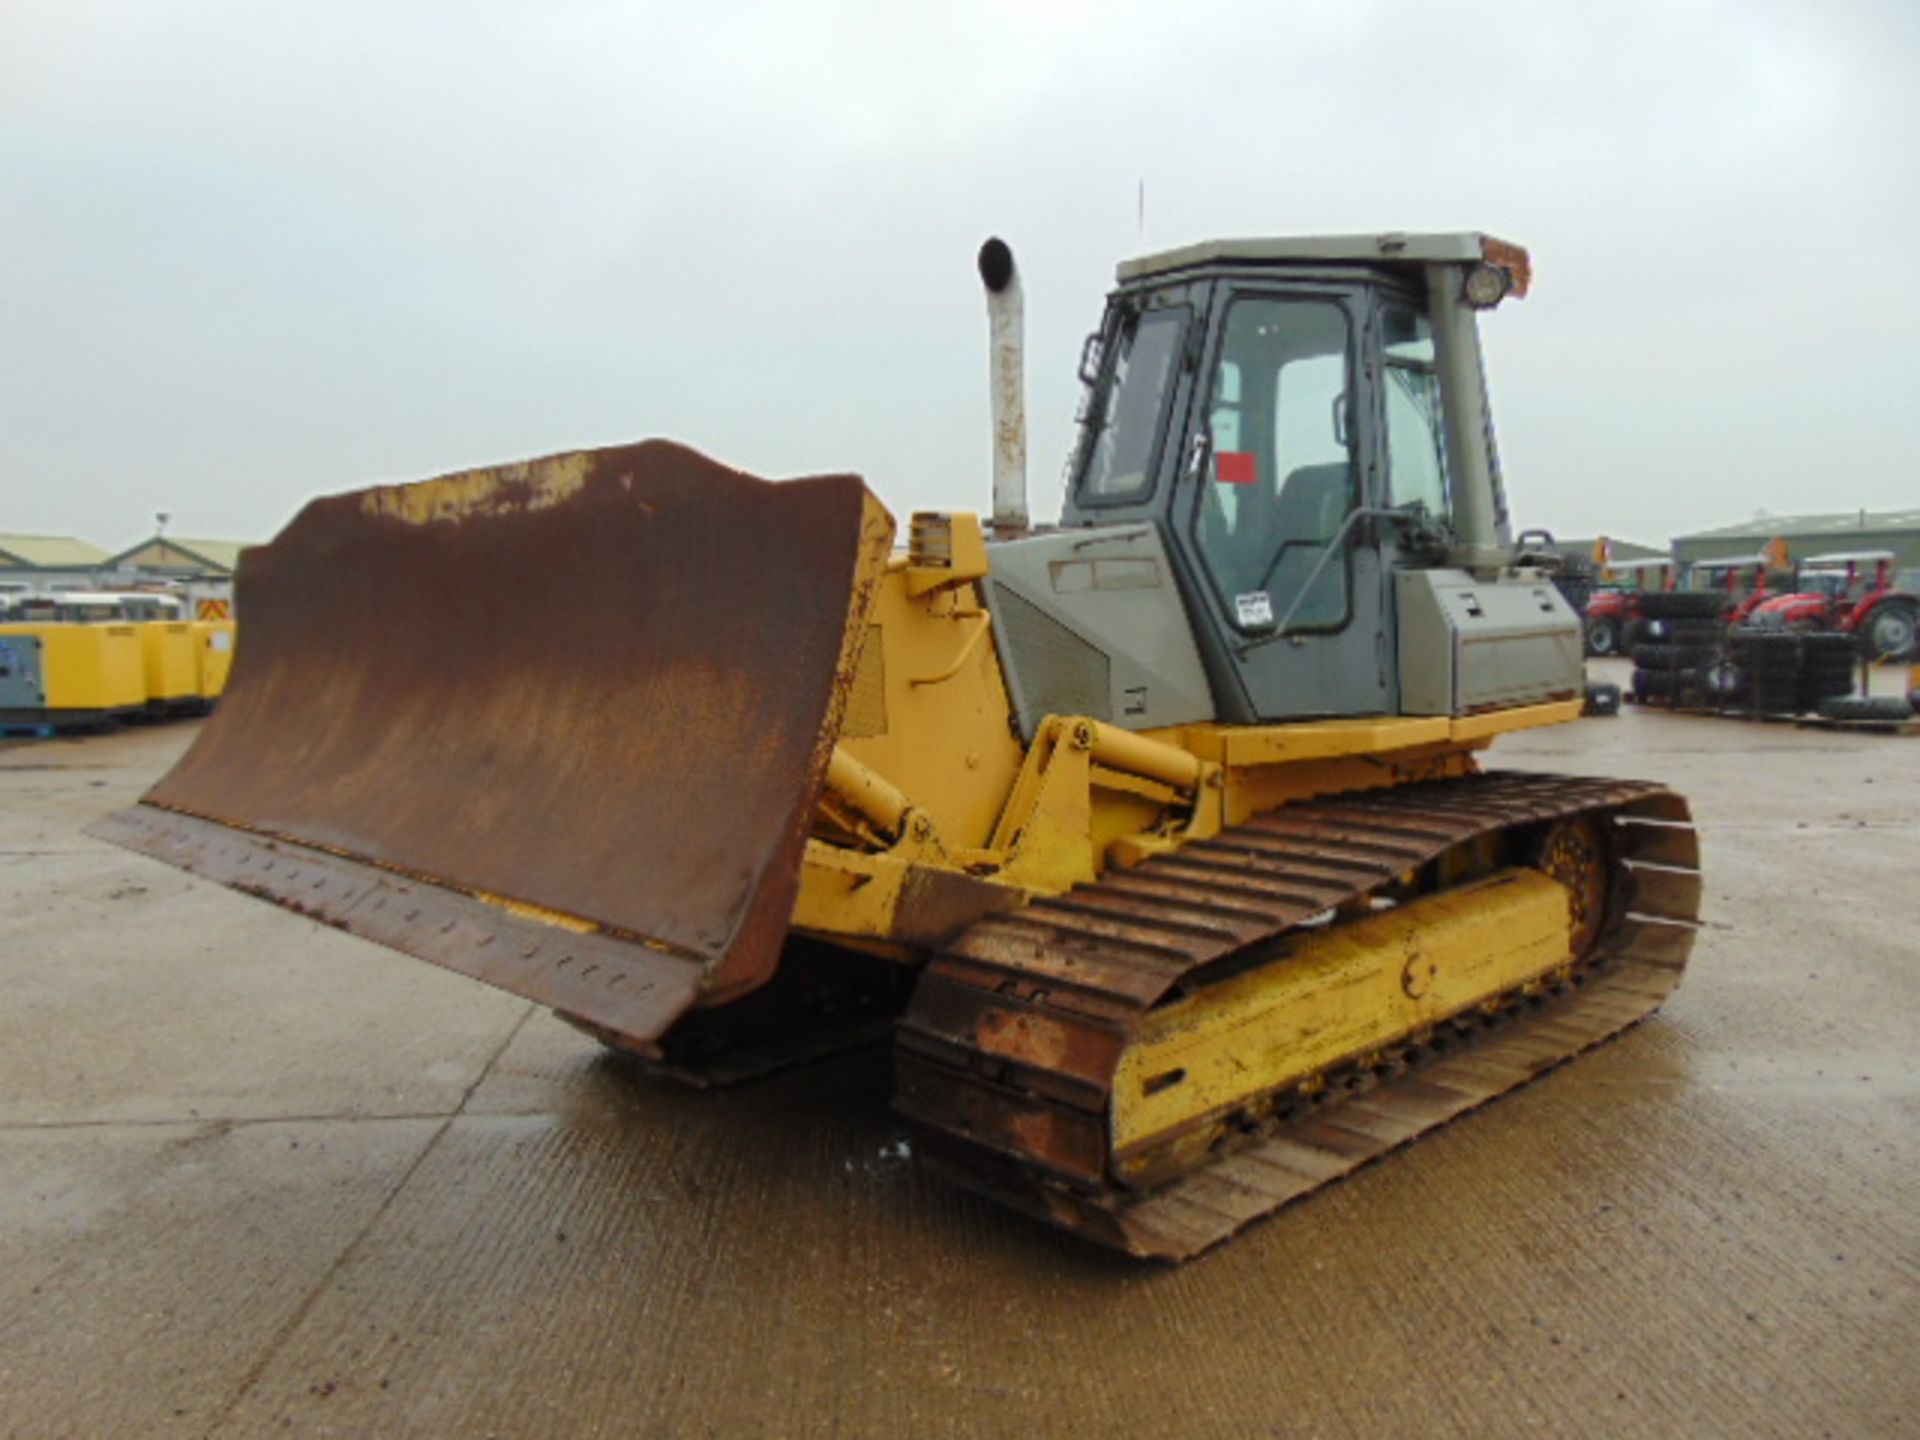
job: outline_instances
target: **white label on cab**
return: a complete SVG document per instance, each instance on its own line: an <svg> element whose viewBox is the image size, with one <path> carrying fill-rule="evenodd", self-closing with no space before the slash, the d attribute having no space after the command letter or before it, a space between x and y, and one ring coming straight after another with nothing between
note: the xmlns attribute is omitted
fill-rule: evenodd
<svg viewBox="0 0 1920 1440"><path fill-rule="evenodd" d="M1238 622L1241 627L1247 628L1271 624L1274 618L1270 595L1263 590L1236 596L1235 602Z"/></svg>

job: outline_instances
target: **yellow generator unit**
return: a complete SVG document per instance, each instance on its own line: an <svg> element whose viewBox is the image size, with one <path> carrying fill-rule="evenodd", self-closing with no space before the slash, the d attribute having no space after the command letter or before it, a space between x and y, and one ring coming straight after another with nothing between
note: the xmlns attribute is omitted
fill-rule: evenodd
<svg viewBox="0 0 1920 1440"><path fill-rule="evenodd" d="M923 1128L925 1154L961 1181L1074 1232L1139 1255L1177 1260L1641 1019L1679 982L1698 914L1697 849L1685 802L1657 784L1487 770L1483 755L1502 733L1574 720L1582 706L1580 625L1539 565L1513 545L1479 362L1477 316L1528 287L1526 252L1473 233L1207 243L1125 264L1081 366L1087 389L1061 522L1035 528L1025 514L1018 274L1004 244L985 246L996 407L994 513L894 516L851 474L768 483L661 440L313 500L271 545L245 552L237 585L250 636L223 704L175 770L95 833L536 1001L660 1071L706 1082L740 1079L881 1032L895 1045L897 1107Z"/></svg>
<svg viewBox="0 0 1920 1440"><path fill-rule="evenodd" d="M200 661L192 622L178 619L150 619L135 622L141 641L146 701L149 711L170 712L198 708L202 698Z"/></svg>
<svg viewBox="0 0 1920 1440"><path fill-rule="evenodd" d="M190 623L196 670L195 692L202 707L210 708L223 694L231 667L236 639L236 626L233 620L197 620Z"/></svg>
<svg viewBox="0 0 1920 1440"><path fill-rule="evenodd" d="M108 723L142 711L146 698L141 647L136 625L122 621L26 620L0 624L0 724L78 727Z"/></svg>

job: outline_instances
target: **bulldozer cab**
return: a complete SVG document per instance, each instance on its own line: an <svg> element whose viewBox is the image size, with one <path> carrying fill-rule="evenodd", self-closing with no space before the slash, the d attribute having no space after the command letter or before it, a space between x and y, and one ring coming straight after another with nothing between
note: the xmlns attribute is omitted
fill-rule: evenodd
<svg viewBox="0 0 1920 1440"><path fill-rule="evenodd" d="M1458 342L1444 355L1434 313L1445 310L1459 332L1459 263L1430 267L1423 251L1391 264L1378 248L1311 241L1196 247L1124 266L1095 344L1063 524L1096 527L1146 519L1159 527L1181 586L1221 720L1240 722L1400 712L1396 575L1461 550L1463 517L1478 523L1480 552L1505 547L1507 526L1489 436L1482 477L1457 476L1449 420L1489 432L1476 347ZM1429 277L1446 287L1436 306Z"/></svg>

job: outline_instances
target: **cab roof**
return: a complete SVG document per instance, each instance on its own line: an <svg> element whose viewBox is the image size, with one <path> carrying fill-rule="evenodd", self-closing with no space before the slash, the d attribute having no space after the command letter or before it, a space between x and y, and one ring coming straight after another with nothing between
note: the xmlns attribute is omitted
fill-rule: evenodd
<svg viewBox="0 0 1920 1440"><path fill-rule="evenodd" d="M1204 266L1312 264L1470 264L1485 261L1506 267L1513 275L1515 294L1524 294L1530 277L1530 260L1524 248L1478 232L1421 233L1385 232L1376 234L1222 239L1208 240L1120 262L1115 275L1121 283Z"/></svg>

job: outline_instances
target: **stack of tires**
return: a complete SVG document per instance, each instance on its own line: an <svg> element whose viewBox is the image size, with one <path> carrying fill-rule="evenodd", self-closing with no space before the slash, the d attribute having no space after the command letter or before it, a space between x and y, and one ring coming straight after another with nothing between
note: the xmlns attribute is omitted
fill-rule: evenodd
<svg viewBox="0 0 1920 1440"><path fill-rule="evenodd" d="M1723 698L1755 714L1795 714L1801 709L1802 661L1802 635L1785 629L1744 626L1733 629L1728 636L1728 667L1715 673L1716 687L1724 692Z"/></svg>
<svg viewBox="0 0 1920 1440"><path fill-rule="evenodd" d="M1723 595L1709 592L1668 592L1643 595L1639 602L1640 618L1629 628L1628 647L1635 666L1632 679L1632 696L1638 703L1694 708L1718 704L1710 683L1723 658L1726 630Z"/></svg>
<svg viewBox="0 0 1920 1440"><path fill-rule="evenodd" d="M1799 709L1804 712L1820 712L1825 701L1852 696L1855 684L1855 668L1859 653L1854 636L1845 633L1811 632L1801 636L1802 647L1798 700Z"/></svg>

